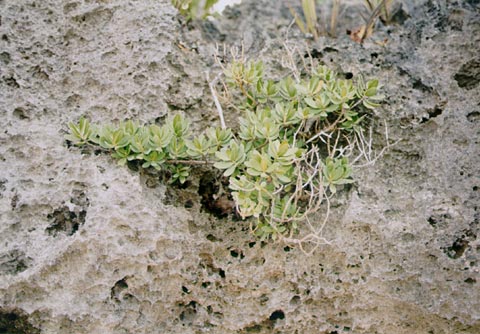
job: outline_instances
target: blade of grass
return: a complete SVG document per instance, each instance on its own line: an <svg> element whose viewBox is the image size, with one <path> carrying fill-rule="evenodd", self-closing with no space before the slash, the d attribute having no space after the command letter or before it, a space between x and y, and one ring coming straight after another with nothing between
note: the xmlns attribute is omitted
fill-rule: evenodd
<svg viewBox="0 0 480 334"><path fill-rule="evenodd" d="M365 26L365 29L361 35L360 39L360 43L361 43L368 37L372 34L374 25L377 18L380 16L382 7L383 7L386 1L387 0L382 0L375 8L372 12Z"/></svg>
<svg viewBox="0 0 480 334"><path fill-rule="evenodd" d="M308 32L312 34L316 40L318 38L317 21L316 9L315 0L302 0L302 8L305 16L307 28Z"/></svg>
<svg viewBox="0 0 480 334"><path fill-rule="evenodd" d="M330 22L330 35L333 37L337 36L336 35L335 31L336 29L338 16L339 14L341 0L333 0L332 7Z"/></svg>
<svg viewBox="0 0 480 334"><path fill-rule="evenodd" d="M291 13L294 18L295 22L299 28L302 32L304 34L308 33L307 32L305 25L302 19L299 17L297 13L293 8L289 6L289 9Z"/></svg>

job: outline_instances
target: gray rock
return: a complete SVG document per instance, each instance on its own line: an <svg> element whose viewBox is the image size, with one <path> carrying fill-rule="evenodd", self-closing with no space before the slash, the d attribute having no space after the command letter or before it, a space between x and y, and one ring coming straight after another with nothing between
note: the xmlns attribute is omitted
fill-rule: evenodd
<svg viewBox="0 0 480 334"><path fill-rule="evenodd" d="M456 333L480 333L479 252L479 132L480 108L478 52L480 29L478 1L425 1L405 2L395 24L386 27L379 23L373 35L360 46L343 33L361 26L360 5L348 6L339 20L336 39L322 37L317 41L307 40L294 25L287 31L291 18L285 1L248 1L226 10L222 19L185 26L167 1L0 0L0 121L3 129L0 135L0 333ZM289 72L281 67L286 35L290 44L298 49L297 65L302 68L307 49L315 60L351 76L378 77L388 98L374 119L375 149L385 147L383 120L388 122L390 141L402 140L372 166L355 170L356 184L337 198L324 232L331 245L322 246L311 256L281 244L259 242L248 232L248 222L216 217L201 209L201 171L184 190L169 187L156 175L116 165L111 157L92 150L69 147L63 138L69 121L77 121L83 114L94 122L112 122L134 118L144 122L162 122L165 116L179 109L186 113L197 131L217 121L204 71L219 70L213 59L216 43L239 46L243 38L246 56L265 60L269 73L276 78ZM236 113L226 114L228 123L234 125Z"/></svg>

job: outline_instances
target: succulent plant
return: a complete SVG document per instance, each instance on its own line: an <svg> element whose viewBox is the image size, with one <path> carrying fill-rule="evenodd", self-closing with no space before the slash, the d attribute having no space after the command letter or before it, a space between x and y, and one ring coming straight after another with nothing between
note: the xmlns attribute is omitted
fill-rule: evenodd
<svg viewBox="0 0 480 334"><path fill-rule="evenodd" d="M83 145L89 142L96 135L92 129L88 120L82 117L79 121L78 125L73 123L69 123L69 128L71 133L65 136L65 139L79 146Z"/></svg>
<svg viewBox="0 0 480 334"><path fill-rule="evenodd" d="M332 196L343 185L353 183L352 168L345 154L346 148L363 126L365 117L376 107L383 97L378 94L379 84L377 80L364 81L359 75L356 81L338 78L336 73L324 66L317 67L310 76L297 81L290 76L277 81L263 78L263 64L259 62L234 62L224 70L228 84L239 92L238 110L245 110L240 118L238 131L216 127L209 128L197 136L192 136L188 120L182 114L176 114L168 118L163 126L153 125L142 126L132 121L124 122L116 127L111 125L95 128L85 119L81 118L78 124L69 124L71 133L65 138L77 145L94 144L112 151L112 155L121 164L138 159L144 167L167 171L171 177L170 182L185 183L193 166L209 163L222 172L229 182L229 188L239 214L245 218L252 217L256 219L254 231L261 239L276 238L293 233L304 219L316 209L314 203L322 201L322 196Z"/></svg>
<svg viewBox="0 0 480 334"><path fill-rule="evenodd" d="M232 140L229 146L223 148L222 150L215 153L215 157L219 160L213 166L224 171L225 169L224 176L230 176L234 174L237 168L239 168L244 162L246 157L245 152L245 148L244 143L238 145L236 141Z"/></svg>

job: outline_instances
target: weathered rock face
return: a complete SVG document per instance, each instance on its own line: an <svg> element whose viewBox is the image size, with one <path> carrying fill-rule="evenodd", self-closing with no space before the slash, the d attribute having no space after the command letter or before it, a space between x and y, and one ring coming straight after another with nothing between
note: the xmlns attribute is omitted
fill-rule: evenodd
<svg viewBox="0 0 480 334"><path fill-rule="evenodd" d="M422 1L406 7L393 26L381 27L363 46L352 42L339 31L356 27L359 7L349 7L339 25L338 38L307 42L294 27L289 30L289 43L305 55L307 47L314 58L344 73L379 77L388 98L377 116L374 134L380 150L383 145L383 119L388 123L390 141L402 139L373 166L357 170L355 187L340 194L324 232L330 243L309 256L283 245L259 242L248 231L248 222L211 216L200 207L206 177L195 176L186 188L173 190L147 171L137 171L117 166L110 156L65 145L66 123L84 115L99 123L134 118L146 122L162 122L164 115L183 109L198 130L217 120L204 73L214 67L215 42L239 45L243 37L247 56L264 59L275 76L281 73L282 46L291 17L283 1L248 1L236 8L228 10L221 22L208 22L189 28L181 26L169 1L35 0L4 0L0 2L0 107L2 129L0 143L0 333L476 333L480 332L479 256L480 92L480 21L478 1ZM373 42L389 38L384 47Z"/></svg>

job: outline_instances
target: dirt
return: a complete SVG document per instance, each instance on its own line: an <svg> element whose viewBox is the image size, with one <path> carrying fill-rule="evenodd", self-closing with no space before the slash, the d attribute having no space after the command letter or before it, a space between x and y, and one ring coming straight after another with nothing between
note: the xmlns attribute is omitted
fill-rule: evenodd
<svg viewBox="0 0 480 334"><path fill-rule="evenodd" d="M288 4L300 10L297 1L244 0L241 5L226 9L221 18L186 25L168 1L96 0L0 0L0 106L2 130L0 138L0 333L400 333L480 333L479 257L480 115L479 1L405 1L390 25L378 24L373 35L362 44L354 43L346 33L362 25L362 3L346 1L336 29L336 38L322 37L315 41L301 33L292 23ZM103 123L135 118L144 123L161 123L171 112L184 111L196 132L218 121L205 72L219 73L213 55L218 50L243 44L246 57L264 60L268 74L276 78L287 74L285 44L295 51L294 63L302 70L311 57L349 77L379 78L386 101L372 118L376 151L386 146L384 123L388 125L389 142L399 141L372 166L355 170L356 184L338 195L323 235L329 242L308 257L297 248L277 243L261 242L249 232L249 223L231 214L227 196L221 204L213 194L223 185L216 175L199 172L183 187L169 186L162 175L117 165L108 154L66 145L67 123L83 116ZM234 127L237 114L227 109L226 122Z"/></svg>

